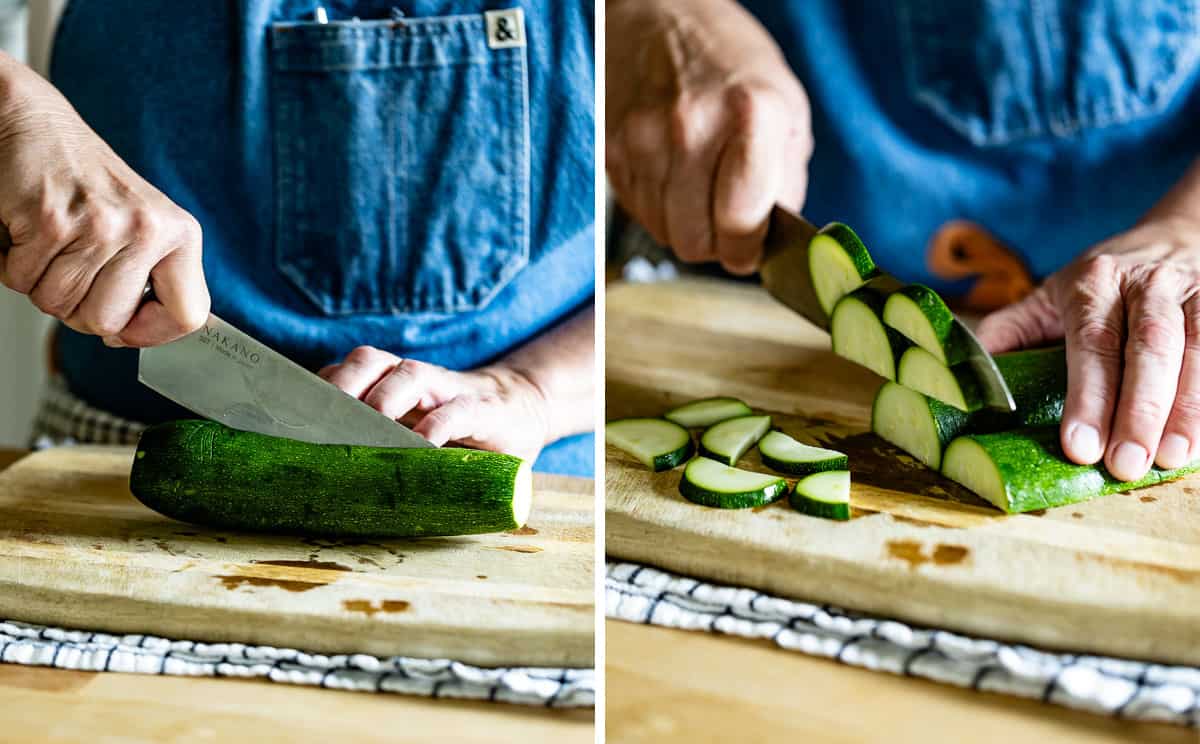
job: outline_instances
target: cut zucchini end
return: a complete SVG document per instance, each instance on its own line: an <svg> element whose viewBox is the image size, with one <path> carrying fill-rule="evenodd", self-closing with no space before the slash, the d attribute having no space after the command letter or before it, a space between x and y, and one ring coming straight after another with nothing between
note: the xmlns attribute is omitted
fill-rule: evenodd
<svg viewBox="0 0 1200 744"><path fill-rule="evenodd" d="M953 440L947 448L943 457L942 475L958 483L987 500L998 508L1006 512L1012 511L1004 481L995 463L984 448L970 436L964 436Z"/></svg>
<svg viewBox="0 0 1200 744"><path fill-rule="evenodd" d="M935 357L939 363L946 365L947 361L942 342L929 319L914 299L905 293L898 291L889 296L885 304L882 317L884 323Z"/></svg>
<svg viewBox="0 0 1200 744"><path fill-rule="evenodd" d="M657 472L674 468L687 460L693 452L693 445L690 433L678 424L663 419L647 418L628 418L609 422L605 428L605 441L628 453L644 465Z"/></svg>
<svg viewBox="0 0 1200 744"><path fill-rule="evenodd" d="M920 346L913 346L906 350L900 360L897 370L897 383L966 412L977 410L983 406L982 394L971 369L951 368L940 362L936 356Z"/></svg>
<svg viewBox="0 0 1200 744"><path fill-rule="evenodd" d="M840 223L831 223L818 232L809 243L809 269L817 299L826 314L831 314L834 307L841 298L860 286L877 273L877 268L862 242L850 228Z"/></svg>
<svg viewBox="0 0 1200 744"><path fill-rule="evenodd" d="M821 472L807 476L799 481L789 497L789 502L796 510L813 516L842 521L850 519L850 498L851 476L847 470Z"/></svg>
<svg viewBox="0 0 1200 744"><path fill-rule="evenodd" d="M741 400L730 397L713 397L693 401L683 404L664 414L664 418L687 428L707 427L728 419L751 415L754 411Z"/></svg>
<svg viewBox="0 0 1200 744"><path fill-rule="evenodd" d="M942 463L942 447L937 427L930 410L928 401L922 394L896 383L888 382L883 385L878 392L872 408L872 431L878 436L903 450L936 471Z"/></svg>
<svg viewBox="0 0 1200 744"><path fill-rule="evenodd" d="M513 519L517 528L522 527L526 524L532 507L533 497L532 463L524 461L518 470L514 480Z"/></svg>
<svg viewBox="0 0 1200 744"><path fill-rule="evenodd" d="M832 450L804 444L781 432L771 431L759 443L758 448L763 464L772 470L790 475L801 476L827 471L846 470L848 466L848 459L845 454Z"/></svg>
<svg viewBox="0 0 1200 744"><path fill-rule="evenodd" d="M889 380L896 380L896 355L893 342L875 310L856 296L848 295L836 303L831 319L830 329L833 352L838 355L864 367Z"/></svg>
<svg viewBox="0 0 1200 744"><path fill-rule="evenodd" d="M784 479L765 474L737 469L705 457L698 457L689 462L679 483L680 493L688 500L701 505L717 508L746 508L770 504L786 493L787 484Z"/></svg>

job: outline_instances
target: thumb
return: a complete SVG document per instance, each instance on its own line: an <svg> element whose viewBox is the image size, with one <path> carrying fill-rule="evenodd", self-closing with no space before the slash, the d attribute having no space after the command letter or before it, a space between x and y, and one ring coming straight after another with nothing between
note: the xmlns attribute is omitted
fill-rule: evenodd
<svg viewBox="0 0 1200 744"><path fill-rule="evenodd" d="M1039 287L1023 300L987 315L977 327L977 336L988 352L993 353L1038 346L1064 337L1060 314L1043 287Z"/></svg>

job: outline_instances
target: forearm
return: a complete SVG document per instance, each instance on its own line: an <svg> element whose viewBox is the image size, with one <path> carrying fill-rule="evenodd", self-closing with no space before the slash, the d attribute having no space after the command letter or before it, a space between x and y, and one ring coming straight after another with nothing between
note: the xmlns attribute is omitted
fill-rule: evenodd
<svg viewBox="0 0 1200 744"><path fill-rule="evenodd" d="M589 306L511 353L486 371L504 374L515 373L530 381L546 402L548 433L546 443L593 429L595 342L594 306Z"/></svg>

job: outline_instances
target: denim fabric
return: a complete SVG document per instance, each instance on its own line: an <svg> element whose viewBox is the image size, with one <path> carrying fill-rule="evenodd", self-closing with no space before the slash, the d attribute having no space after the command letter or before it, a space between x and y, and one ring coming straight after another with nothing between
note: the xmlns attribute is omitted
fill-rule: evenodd
<svg viewBox="0 0 1200 744"><path fill-rule="evenodd" d="M1132 226L1200 154L1200 10L1195 0L964 0L955 3L929 0L810 0L787 2L748 0L744 3L775 35L812 99L815 146L806 214L817 223L840 219L854 226L881 264L905 280L922 281L951 294L964 287L932 277L924 259L927 241L944 222L959 218L978 221L1023 255L1036 277L1046 276L1095 243Z"/></svg>
<svg viewBox="0 0 1200 744"><path fill-rule="evenodd" d="M144 3L133 0L72 0L60 24L51 65L52 79L95 130L135 169L199 219L205 230L205 266L214 312L311 369L336 361L361 343L461 370L492 361L590 302L594 291L593 163L594 77L592 3L545 0L343 0L326 2L330 24L314 23L315 0L241 0L225 3ZM93 406L150 423L182 414L178 408L136 383L136 352L107 350L97 339L59 329L60 364L72 391ZM551 463L554 472L590 475L594 467L591 435L554 444L538 464ZM484 11L518 7L524 11L525 46L489 45Z"/></svg>

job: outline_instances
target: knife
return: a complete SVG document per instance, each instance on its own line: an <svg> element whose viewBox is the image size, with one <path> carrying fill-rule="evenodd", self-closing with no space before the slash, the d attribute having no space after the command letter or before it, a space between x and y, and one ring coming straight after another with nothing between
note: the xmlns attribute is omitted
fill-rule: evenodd
<svg viewBox="0 0 1200 744"><path fill-rule="evenodd" d="M823 330L829 331L830 320L818 301L810 275L808 253L809 243L819 229L801 216L776 205L772 211L765 246L764 262L759 270L763 285L772 296ZM1015 411L1015 403L1004 379L991 356L968 327L956 315L954 321L968 348L968 362L979 380L988 407L1004 411ZM890 275L882 274L868 281L871 286L889 294L904 285Z"/></svg>
<svg viewBox="0 0 1200 744"><path fill-rule="evenodd" d="M329 383L212 314L202 328L178 340L160 346L139 350L138 381L195 413L238 429L322 444L352 444L391 447L433 447L429 441ZM7 230L0 224L0 255L12 245Z"/></svg>

